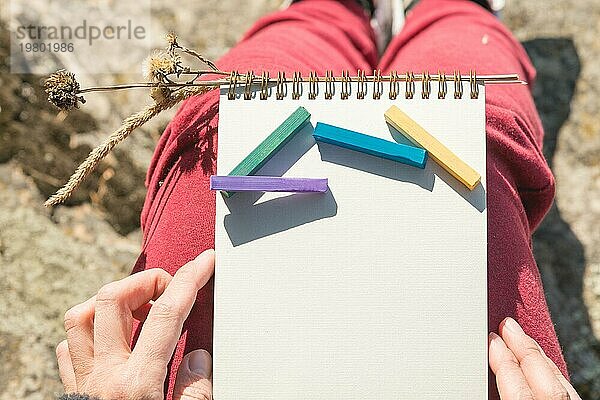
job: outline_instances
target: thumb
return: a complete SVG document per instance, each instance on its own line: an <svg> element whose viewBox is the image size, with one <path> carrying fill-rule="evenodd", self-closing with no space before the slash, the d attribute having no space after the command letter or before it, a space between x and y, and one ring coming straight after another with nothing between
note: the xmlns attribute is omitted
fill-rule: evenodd
<svg viewBox="0 0 600 400"><path fill-rule="evenodd" d="M205 350L196 350L189 353L183 358L179 368L174 389L173 396L173 400L212 400L212 385L211 381L212 373L212 359L209 353Z"/></svg>

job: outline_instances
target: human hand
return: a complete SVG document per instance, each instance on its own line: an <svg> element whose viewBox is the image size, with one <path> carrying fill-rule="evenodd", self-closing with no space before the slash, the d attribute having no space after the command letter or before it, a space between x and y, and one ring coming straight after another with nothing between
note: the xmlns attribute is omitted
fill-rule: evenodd
<svg viewBox="0 0 600 400"><path fill-rule="evenodd" d="M180 268L173 277L162 269L150 269L106 285L94 297L70 309L65 315L65 327L68 337L58 345L56 350L60 375L66 393L79 393L105 400L162 400L167 368L181 333L183 324L190 312L198 292L212 276L214 268L214 250L208 250ZM212 398L211 374L213 361L206 350L196 350L186 355L180 366L174 392L174 399L193 399L206 400ZM134 318L144 322L135 347L131 350L130 343Z"/></svg>
<svg viewBox="0 0 600 400"><path fill-rule="evenodd" d="M526 334L515 320L507 317L500 325L499 330L500 336L492 332L489 336L489 361L490 367L495 375L499 393L502 400L525 400L529 399L560 400L581 400L572 385L567 381L558 368L545 354L538 343Z"/></svg>

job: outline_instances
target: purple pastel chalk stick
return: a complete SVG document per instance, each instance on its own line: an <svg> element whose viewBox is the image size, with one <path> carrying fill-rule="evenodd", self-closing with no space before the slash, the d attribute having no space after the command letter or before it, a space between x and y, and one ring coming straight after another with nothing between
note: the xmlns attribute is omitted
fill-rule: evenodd
<svg viewBox="0 0 600 400"><path fill-rule="evenodd" d="M263 176L218 176L214 175L210 177L210 189L231 192L255 191L266 192L326 192L328 189L328 178L296 178Z"/></svg>

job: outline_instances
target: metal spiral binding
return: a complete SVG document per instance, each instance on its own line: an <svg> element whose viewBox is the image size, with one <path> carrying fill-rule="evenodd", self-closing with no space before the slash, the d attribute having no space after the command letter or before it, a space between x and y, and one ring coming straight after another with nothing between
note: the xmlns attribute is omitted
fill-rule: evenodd
<svg viewBox="0 0 600 400"><path fill-rule="evenodd" d="M246 74L245 78L244 95L244 100L248 100L252 99L252 85L254 78L254 72L249 70Z"/></svg>
<svg viewBox="0 0 600 400"><path fill-rule="evenodd" d="M471 99L477 99L479 95L479 88L477 84L477 79L475 70L470 70L470 74L469 78L470 82L470 95Z"/></svg>
<svg viewBox="0 0 600 400"><path fill-rule="evenodd" d="M408 99L412 99L414 95L416 89L415 88L415 78L414 73L409 71L406 75L406 83L405 98Z"/></svg>
<svg viewBox="0 0 600 400"><path fill-rule="evenodd" d="M318 85L319 79L317 74L315 71L311 71L309 75L309 89L308 98L312 100L316 99L316 98L318 94Z"/></svg>
<svg viewBox="0 0 600 400"><path fill-rule="evenodd" d="M268 71L264 71L262 72L261 81L261 88L260 99L263 100L267 100L269 96L269 76L270 76Z"/></svg>
<svg viewBox="0 0 600 400"><path fill-rule="evenodd" d="M394 100L397 98L398 93L399 89L398 74L395 70L390 73L390 84L389 95L389 99Z"/></svg>
<svg viewBox="0 0 600 400"><path fill-rule="evenodd" d="M381 95L383 92L383 84L382 79L381 70L375 70L374 72L373 85L373 99L380 99Z"/></svg>
<svg viewBox="0 0 600 400"><path fill-rule="evenodd" d="M364 71L362 70L358 70L357 98L360 99L364 99L366 94L367 90L366 76Z"/></svg>
<svg viewBox="0 0 600 400"><path fill-rule="evenodd" d="M286 95L285 86L286 79L285 77L285 73L279 70L277 80L276 95L276 99L280 100L284 99L285 93Z"/></svg>
<svg viewBox="0 0 600 400"><path fill-rule="evenodd" d="M236 71L232 71L229 78L228 99L231 100L235 99L236 94L236 89L238 77L238 72Z"/></svg>
<svg viewBox="0 0 600 400"><path fill-rule="evenodd" d="M294 72L293 76L292 91L292 99L297 100L301 97L302 93L302 84L303 80L300 72Z"/></svg>
<svg viewBox="0 0 600 400"><path fill-rule="evenodd" d="M349 98L351 90L351 86L350 75L349 71L346 70L342 72L341 85L341 94L340 96L342 100L345 100Z"/></svg>
<svg viewBox="0 0 600 400"><path fill-rule="evenodd" d="M442 71L438 71L439 82L438 95L438 99L445 99L447 92L447 81L446 74L441 72Z"/></svg>
<svg viewBox="0 0 600 400"><path fill-rule="evenodd" d="M431 91L431 77L429 73L430 72L425 71L423 74L422 85L422 94L421 92L422 99L429 99L429 98Z"/></svg>
<svg viewBox="0 0 600 400"><path fill-rule="evenodd" d="M333 70L327 70L324 77L320 77L315 70L308 74L308 99L313 100L319 96L320 83L324 82L324 99L333 99L336 89L340 91L340 98L344 100L349 99L356 83L356 99L364 99L371 88L369 86L372 81L372 99L380 99L384 92L384 83L389 82L388 98L395 101L401 93L401 82L405 84L404 94L406 99L413 99L417 91L416 84L420 80L421 98L429 99L432 93L432 80L437 82L437 99L445 99L448 93L448 79L453 81L455 99L462 99L464 92L464 82L468 81L470 99L477 99L479 95L479 84L512 84L516 83L525 84L516 74L478 76L475 70L470 70L468 75L461 75L460 71L455 71L449 76L440 71L433 75L426 71L419 74L409 71L404 74L400 74L396 71L391 71L389 75L383 76L380 70L374 70L373 75L369 76L362 70L358 70L356 76L351 76L348 70L342 71L341 76L335 77ZM288 96L288 84L291 83L291 99L298 100L303 96L304 78L301 72L297 71L293 73L292 79L287 79L284 71L278 72L276 79L272 79L268 71L263 71L259 77L252 70L240 75L238 71L227 73L229 77L210 82L206 81L201 82L217 86L228 85L227 96L230 100L236 99L242 92L244 99L249 100L254 97L254 91L259 87L261 100L267 100L271 93L271 88L275 86L275 96L279 101ZM340 86L335 88L339 80Z"/></svg>
<svg viewBox="0 0 600 400"><path fill-rule="evenodd" d="M326 70L325 83L325 99L332 99L335 91L335 87L334 82L335 82L335 78L333 74L333 71L329 70L327 72Z"/></svg>
<svg viewBox="0 0 600 400"><path fill-rule="evenodd" d="M454 71L454 99L458 99L462 98L463 93L463 89L461 77L459 71Z"/></svg>

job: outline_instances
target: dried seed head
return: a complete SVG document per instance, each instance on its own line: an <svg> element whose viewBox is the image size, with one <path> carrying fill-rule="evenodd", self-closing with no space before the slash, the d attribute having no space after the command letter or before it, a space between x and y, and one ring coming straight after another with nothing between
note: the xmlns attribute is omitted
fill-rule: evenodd
<svg viewBox="0 0 600 400"><path fill-rule="evenodd" d="M177 36L174 31L169 31L166 36L166 40L170 47L179 45L178 44L177 41Z"/></svg>
<svg viewBox="0 0 600 400"><path fill-rule="evenodd" d="M176 72L177 62L175 58L163 51L155 51L145 60L143 67L143 73L145 78L149 81L157 82L162 81L162 77Z"/></svg>
<svg viewBox="0 0 600 400"><path fill-rule="evenodd" d="M44 87L48 97L49 101L61 110L69 111L74 108L78 108L80 102L85 103L83 96L78 96L80 85L76 80L74 74L63 69L62 69L50 75L45 82Z"/></svg>
<svg viewBox="0 0 600 400"><path fill-rule="evenodd" d="M168 87L162 86L157 86L159 87L154 87L150 89L150 94L154 101L159 104L160 103L166 102L171 96L172 92Z"/></svg>

